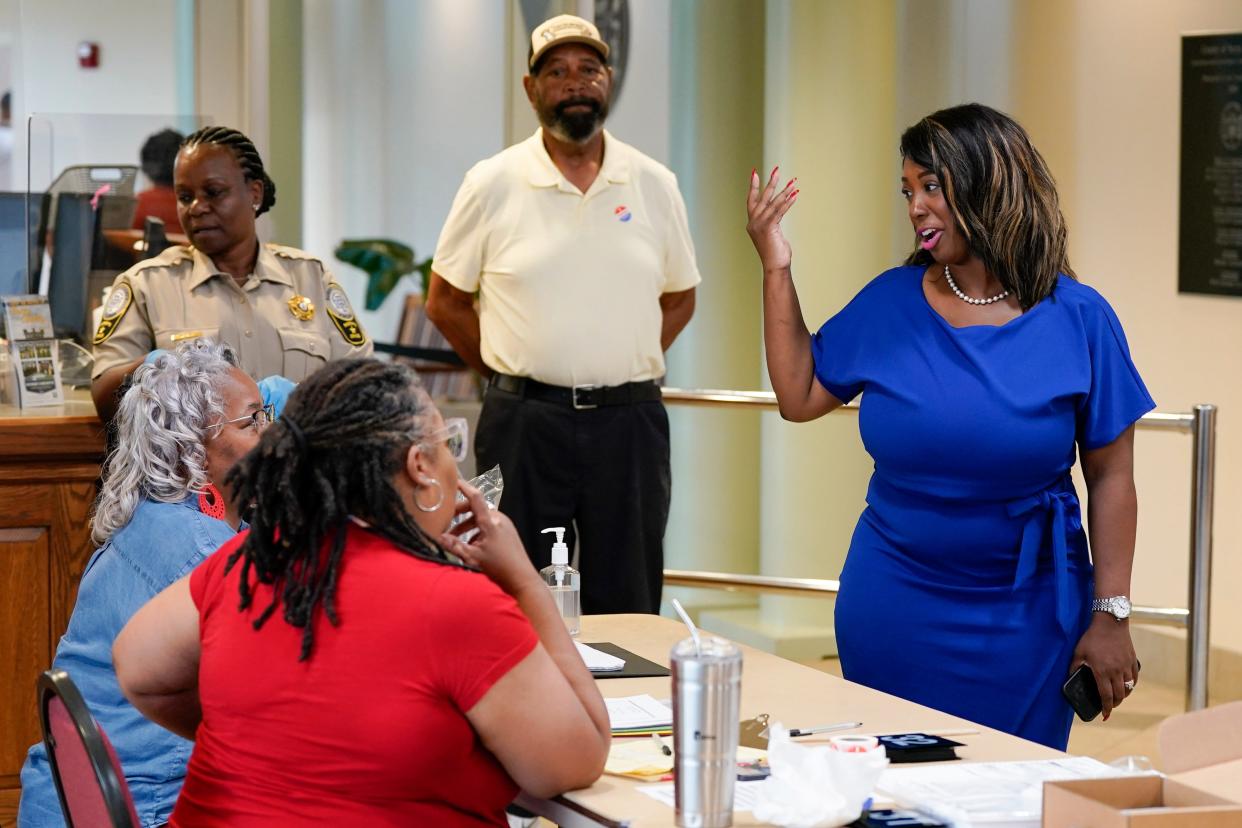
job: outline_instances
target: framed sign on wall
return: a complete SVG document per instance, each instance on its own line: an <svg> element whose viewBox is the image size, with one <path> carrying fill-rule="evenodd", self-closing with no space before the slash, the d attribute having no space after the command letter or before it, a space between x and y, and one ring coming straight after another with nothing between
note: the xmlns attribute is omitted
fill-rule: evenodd
<svg viewBox="0 0 1242 828"><path fill-rule="evenodd" d="M1242 296L1242 33L1184 34L1182 41L1182 69L1179 227L1179 292Z"/></svg>

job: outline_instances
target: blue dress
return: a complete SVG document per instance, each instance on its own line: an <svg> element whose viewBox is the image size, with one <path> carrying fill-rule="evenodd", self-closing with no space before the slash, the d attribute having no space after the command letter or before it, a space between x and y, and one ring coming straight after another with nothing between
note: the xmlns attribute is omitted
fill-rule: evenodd
<svg viewBox="0 0 1242 828"><path fill-rule="evenodd" d="M816 377L831 394L846 402L862 392L859 431L874 464L865 510L854 530L834 614L841 665L846 679L1059 749L1066 747L1073 713L1060 693L1076 643L1089 624L1093 572L1071 472L1077 449L1090 450L1110 444L1154 405L1132 361L1119 320L1095 290L1061 275L1052 295L1006 325L953 328L929 305L923 292L923 266L895 268L878 276L812 337Z"/></svg>

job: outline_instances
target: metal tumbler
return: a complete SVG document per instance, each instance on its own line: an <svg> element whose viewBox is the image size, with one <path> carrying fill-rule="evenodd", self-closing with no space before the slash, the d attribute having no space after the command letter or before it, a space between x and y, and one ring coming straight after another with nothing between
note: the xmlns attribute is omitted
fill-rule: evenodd
<svg viewBox="0 0 1242 828"><path fill-rule="evenodd" d="M731 642L710 636L702 636L699 650L692 638L681 640L671 651L672 696L675 778L676 824L682 828L726 828L732 824L739 722L740 684L742 665L741 650Z"/></svg>

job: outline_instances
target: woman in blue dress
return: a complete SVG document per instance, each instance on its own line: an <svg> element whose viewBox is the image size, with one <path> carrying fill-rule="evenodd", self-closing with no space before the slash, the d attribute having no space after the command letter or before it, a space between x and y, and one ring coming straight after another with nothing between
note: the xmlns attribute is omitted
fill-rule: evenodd
<svg viewBox="0 0 1242 828"><path fill-rule="evenodd" d="M1019 124L993 109L974 103L933 113L903 133L901 186L916 239L907 264L879 275L813 335L803 321L791 273L791 249L779 226L799 191L751 174L747 229L762 260L766 361L783 418L800 422L818 418L862 393L859 430L876 466L843 570L835 618L842 672L850 680L1063 750L1074 715L1059 690L1072 670L1086 662L1098 682L1106 718L1134 687L1139 672L1127 619L1137 511L1133 474L1133 422L1155 406L1132 362L1119 320L1100 294L1077 281L1067 261L1065 224L1049 169ZM1079 456L1089 495L1086 532L1069 472Z"/></svg>

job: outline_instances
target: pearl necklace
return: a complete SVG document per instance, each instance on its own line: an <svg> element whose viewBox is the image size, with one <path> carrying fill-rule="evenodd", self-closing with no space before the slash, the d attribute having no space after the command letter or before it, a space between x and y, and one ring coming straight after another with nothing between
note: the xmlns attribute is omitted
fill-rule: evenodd
<svg viewBox="0 0 1242 828"><path fill-rule="evenodd" d="M946 263L944 267L944 274L948 285L954 294L963 301L975 305L986 305L994 303L1004 299L1009 295L1009 290L1004 290L1000 293L992 297L984 299L976 299L965 294L958 286L952 278L949 267Z"/></svg>

